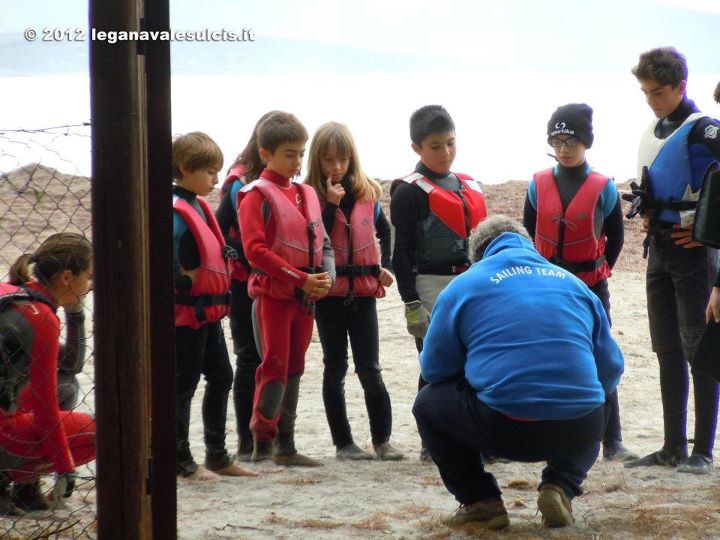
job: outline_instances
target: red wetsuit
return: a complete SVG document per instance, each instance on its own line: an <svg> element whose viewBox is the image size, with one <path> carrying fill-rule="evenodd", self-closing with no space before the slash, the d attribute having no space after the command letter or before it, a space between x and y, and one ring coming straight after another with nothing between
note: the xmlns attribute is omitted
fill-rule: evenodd
<svg viewBox="0 0 720 540"><path fill-rule="evenodd" d="M61 474L72 472L77 465L84 464L95 459L95 421L90 415L78 412L60 411L58 406L57 389L57 366L60 332L60 323L53 309L44 302L36 301L12 305L0 315L9 326L20 331L19 341L30 358L28 384L19 396L17 409L11 413L0 408L0 447L8 453L18 458L17 463L9 473L13 480L21 482L33 481L37 473L56 472ZM50 294L41 284L32 282L26 286L50 298ZM8 287L0 287L0 295Z"/></svg>
<svg viewBox="0 0 720 540"><path fill-rule="evenodd" d="M285 387L288 379L302 374L304 370L305 354L311 339L313 327L313 316L303 303L292 295L293 289L301 289L308 277L307 273L280 256L270 247L275 243L277 226L272 211L266 212L269 205L260 189L253 189L251 183L239 193L238 215L244 252L254 272L250 277L249 294L255 298L255 325L260 338L259 351L262 361L256 372L256 390L250 427L257 440L268 440L276 437L281 409L279 403L275 406L263 407L263 401L268 385L275 383L270 391L274 393L278 383ZM324 232L316 196L312 190L306 190L303 198L298 185L266 168L259 177L280 187L279 191L299 210L306 224L317 219L318 224L317 233L322 236ZM308 215L308 207L318 207L317 215ZM310 196L315 197L315 201L305 201Z"/></svg>

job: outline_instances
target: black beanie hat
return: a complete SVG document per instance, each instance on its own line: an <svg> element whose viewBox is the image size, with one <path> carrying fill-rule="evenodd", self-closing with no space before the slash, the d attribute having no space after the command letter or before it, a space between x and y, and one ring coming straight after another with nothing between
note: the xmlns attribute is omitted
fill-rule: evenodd
<svg viewBox="0 0 720 540"><path fill-rule="evenodd" d="M568 135L578 138L588 149L592 146L594 138L592 124L592 115L593 111L591 107L583 103L573 103L558 107L552 115L547 125L548 142L552 138L558 135Z"/></svg>

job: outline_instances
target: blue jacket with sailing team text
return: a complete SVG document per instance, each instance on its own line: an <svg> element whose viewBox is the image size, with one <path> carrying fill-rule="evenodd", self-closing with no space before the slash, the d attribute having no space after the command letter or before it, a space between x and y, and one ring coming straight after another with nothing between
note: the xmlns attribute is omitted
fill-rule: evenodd
<svg viewBox="0 0 720 540"><path fill-rule="evenodd" d="M519 234L505 232L489 244L482 259L452 281L440 295L433 311L420 362L423 377L431 384L465 377L475 390L478 398L490 407L508 416L532 420L567 420L582 417L604 403L606 395L615 389L623 372L624 361L620 349L610 334L610 327L600 300L587 286L570 273L550 263L536 251L531 242Z"/></svg>

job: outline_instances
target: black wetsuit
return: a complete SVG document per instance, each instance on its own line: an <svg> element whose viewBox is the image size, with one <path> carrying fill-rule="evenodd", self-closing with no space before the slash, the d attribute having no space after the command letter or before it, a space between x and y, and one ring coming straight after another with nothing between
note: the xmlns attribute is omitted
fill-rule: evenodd
<svg viewBox="0 0 720 540"><path fill-rule="evenodd" d="M686 427L689 386L688 362L693 356L705 327L705 311L711 286L716 275L716 250L704 247L686 249L675 244L673 224L660 221L651 237L646 278L646 289L652 346L658 357L664 422L664 449L676 456L683 456L687 451L687 438ZM718 384L702 375L693 375L695 406L695 433L693 453L712 458L718 409ZM720 161L720 137L718 121L705 117L698 119L690 132L687 146L691 160L698 155L712 156ZM691 100L684 98L677 109L666 118L658 121L655 130L655 136L663 140L673 133L689 115L699 110Z"/></svg>

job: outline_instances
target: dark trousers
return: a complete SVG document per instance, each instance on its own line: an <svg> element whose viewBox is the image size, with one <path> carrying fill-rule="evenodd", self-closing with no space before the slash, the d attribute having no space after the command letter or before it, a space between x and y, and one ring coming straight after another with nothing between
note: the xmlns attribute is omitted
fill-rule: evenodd
<svg viewBox="0 0 720 540"><path fill-rule="evenodd" d="M673 229L667 228L659 231L651 240L646 277L647 304L652 346L657 355L660 369L660 385L663 407L664 429L664 448L676 453L686 451L687 443L686 425L689 384L688 361L692 359L705 327L705 311L716 270L716 250L704 247L688 249L676 245L670 235ZM693 378L695 401L695 442L693 452L711 456L714 443L718 410L718 383L697 373Z"/></svg>
<svg viewBox="0 0 720 540"><path fill-rule="evenodd" d="M255 390L255 372L261 361L257 350L252 321L252 301L247 292L247 282L233 280L231 284L231 294L232 300L230 320L230 326L233 343L233 349L236 356L236 367L233 388L233 398L236 416L237 433L241 440L250 440L252 436L249 425L252 414L253 401Z"/></svg>
<svg viewBox="0 0 720 540"><path fill-rule="evenodd" d="M206 459L213 461L226 459L225 434L228 398L232 383L233 375L221 323L213 322L196 329L184 326L176 327L175 331L176 347L177 442L177 460L179 465L193 462L189 441L189 431L191 402L199 382L200 376L204 375L206 382L205 392L202 405L202 415L204 427L204 440L206 448Z"/></svg>
<svg viewBox="0 0 720 540"><path fill-rule="evenodd" d="M389 441L392 425L391 402L382 378L379 360L379 341L376 299L372 297L355 297L349 304L344 297L327 297L316 304L316 321L323 352L324 371L323 378L323 398L327 417L334 445L340 448L352 442L353 440L347 416L344 386L345 377L348 369L348 335L350 340L355 369L364 392L366 406L369 418L371 435L373 444Z"/></svg>
<svg viewBox="0 0 720 540"><path fill-rule="evenodd" d="M606 423L603 438L603 444L610 444L623 441L622 440L618 392L616 388L612 393L607 396L606 405ZM600 300L603 306L609 322L612 326L610 312L610 294L607 280L602 280L589 288Z"/></svg>
<svg viewBox="0 0 720 540"><path fill-rule="evenodd" d="M551 484L561 487L570 498L582 494L581 485L598 456L604 421L604 405L600 406L579 419L550 421L521 421L512 419L490 408L478 399L466 380L428 385L421 390L416 399L413 410L422 439L438 469L445 486L461 504L469 504L481 500L500 497L501 492L493 475L484 470L481 454L496 456L523 462L547 461L540 486Z"/></svg>

